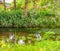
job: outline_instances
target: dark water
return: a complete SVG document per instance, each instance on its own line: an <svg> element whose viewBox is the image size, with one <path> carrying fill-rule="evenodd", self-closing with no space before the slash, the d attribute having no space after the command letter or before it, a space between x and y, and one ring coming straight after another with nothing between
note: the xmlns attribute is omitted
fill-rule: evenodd
<svg viewBox="0 0 60 51"><path fill-rule="evenodd" d="M8 37L10 35L14 34L20 36L27 36L29 34L41 33L42 34L47 31L52 31L56 33L56 34L60 34L60 28L53 28L55 29L49 28L0 28L0 37L5 36L3 37Z"/></svg>
<svg viewBox="0 0 60 51"><path fill-rule="evenodd" d="M28 37L29 34L33 34L33 35L37 33L41 34L41 38L42 36L43 38L44 32L51 31L55 32L57 34L60 34L60 28L53 28L55 29L49 28L0 28L0 40L6 40L6 38L10 39L9 38L10 35L14 35L17 40L16 39L16 43L18 41L18 37L20 37L24 36L25 38ZM29 42L27 40L27 38L25 42ZM14 39L12 42L15 41ZM58 36L59 36L60 35L58 35ZM32 37L32 39L33 39L33 38ZM55 37L55 39L56 39L56 38ZM10 41L9 42L10 44ZM33 42L33 41L32 40L32 42Z"/></svg>

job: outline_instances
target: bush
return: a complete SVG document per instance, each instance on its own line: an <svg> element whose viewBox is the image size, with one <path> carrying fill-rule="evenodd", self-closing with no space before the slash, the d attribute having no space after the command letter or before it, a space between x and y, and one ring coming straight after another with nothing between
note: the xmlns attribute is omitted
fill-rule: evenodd
<svg viewBox="0 0 60 51"><path fill-rule="evenodd" d="M21 10L14 10L8 11L4 11L2 12L4 13L0 12L0 27L51 27L60 26L59 24L60 22L59 20L57 21L53 12L45 10L35 10L35 9L32 11L33 10L29 11L28 12L28 16L26 17L24 17L23 12L23 10L19 9ZM50 15L50 13L51 13L51 14Z"/></svg>
<svg viewBox="0 0 60 51"><path fill-rule="evenodd" d="M47 33L46 31L43 37L43 39L55 39L55 37L53 36L55 33L56 32L49 31Z"/></svg>

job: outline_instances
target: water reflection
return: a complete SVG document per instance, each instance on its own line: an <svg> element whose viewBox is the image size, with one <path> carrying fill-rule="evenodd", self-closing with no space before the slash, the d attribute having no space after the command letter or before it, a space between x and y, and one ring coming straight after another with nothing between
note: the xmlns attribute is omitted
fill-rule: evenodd
<svg viewBox="0 0 60 51"><path fill-rule="evenodd" d="M39 34L33 34L25 32L0 32L0 38L1 42L2 40L6 41L3 43L11 43L9 44L13 43L13 44L17 43L21 45L25 44L26 43L30 44L35 42L36 40L39 41L41 40L41 35Z"/></svg>

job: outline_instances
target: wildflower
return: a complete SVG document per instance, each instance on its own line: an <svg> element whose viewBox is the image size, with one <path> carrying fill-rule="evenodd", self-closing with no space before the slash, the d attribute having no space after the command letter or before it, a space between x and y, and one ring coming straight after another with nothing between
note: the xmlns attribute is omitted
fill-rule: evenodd
<svg viewBox="0 0 60 51"><path fill-rule="evenodd" d="M18 44L22 45L26 43L21 39L18 41Z"/></svg>
<svg viewBox="0 0 60 51"><path fill-rule="evenodd" d="M9 37L11 40L15 38L14 35L10 35Z"/></svg>
<svg viewBox="0 0 60 51"><path fill-rule="evenodd" d="M35 40L40 41L41 39L41 35L40 34L36 34L35 36L37 39Z"/></svg>
<svg viewBox="0 0 60 51"><path fill-rule="evenodd" d="M1 47L5 47L6 45L3 39L1 42Z"/></svg>
<svg viewBox="0 0 60 51"><path fill-rule="evenodd" d="M6 47L6 44L5 43L0 46L2 47Z"/></svg>

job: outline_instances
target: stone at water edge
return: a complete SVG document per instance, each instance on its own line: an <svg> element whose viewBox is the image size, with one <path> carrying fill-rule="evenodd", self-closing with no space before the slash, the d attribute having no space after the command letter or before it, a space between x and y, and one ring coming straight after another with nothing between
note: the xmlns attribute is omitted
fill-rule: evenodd
<svg viewBox="0 0 60 51"><path fill-rule="evenodd" d="M40 34L36 34L35 36L37 41L40 41L41 39L41 35Z"/></svg>

